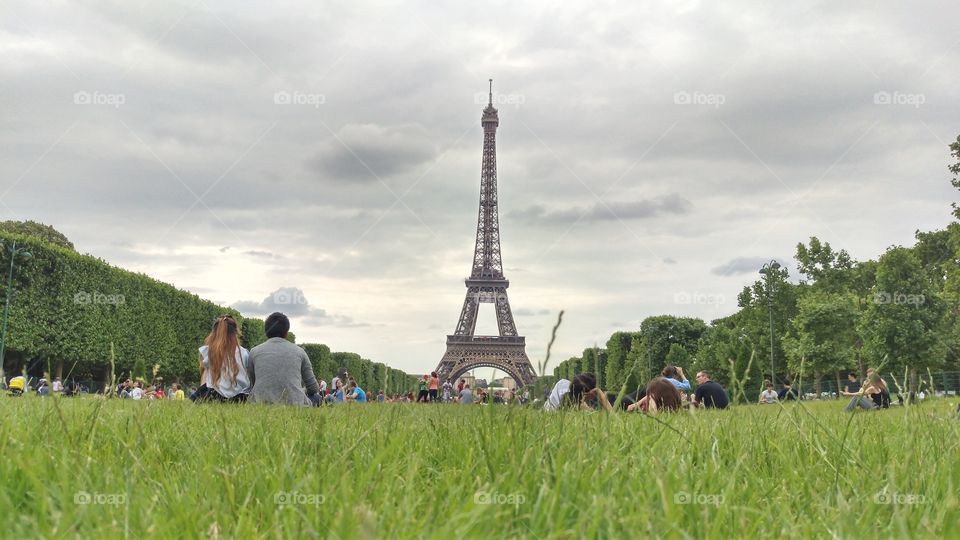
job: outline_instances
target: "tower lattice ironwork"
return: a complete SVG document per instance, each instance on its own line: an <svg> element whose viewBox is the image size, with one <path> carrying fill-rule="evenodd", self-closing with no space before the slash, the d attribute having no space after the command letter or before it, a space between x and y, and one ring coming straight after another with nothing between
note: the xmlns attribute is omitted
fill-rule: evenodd
<svg viewBox="0 0 960 540"><path fill-rule="evenodd" d="M465 280L467 291L455 333L447 336L447 349L437 369L443 380L456 379L469 370L479 367L490 367L506 372L520 385L531 384L536 376L525 350L525 337L518 335L507 294L509 282L504 275L501 254L498 208L496 157L496 130L499 124L498 110L492 105L492 79L488 105L483 109L481 123L484 133L478 221L471 276ZM480 303L494 303L499 336L475 336L476 321Z"/></svg>

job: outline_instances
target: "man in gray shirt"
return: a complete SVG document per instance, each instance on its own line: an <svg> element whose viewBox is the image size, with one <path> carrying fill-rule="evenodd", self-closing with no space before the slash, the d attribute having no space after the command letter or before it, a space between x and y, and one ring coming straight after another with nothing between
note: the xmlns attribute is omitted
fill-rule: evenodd
<svg viewBox="0 0 960 540"><path fill-rule="evenodd" d="M473 399L473 394L470 388L469 384L465 384L464 388L460 393L460 404L472 404L474 400Z"/></svg>
<svg viewBox="0 0 960 540"><path fill-rule="evenodd" d="M251 382L250 401L260 403L274 403L309 406L318 402L320 389L307 354L303 349L287 340L290 324L289 319L283 314L278 312L270 315L265 322L267 341L255 347L250 351L247 369Z"/></svg>

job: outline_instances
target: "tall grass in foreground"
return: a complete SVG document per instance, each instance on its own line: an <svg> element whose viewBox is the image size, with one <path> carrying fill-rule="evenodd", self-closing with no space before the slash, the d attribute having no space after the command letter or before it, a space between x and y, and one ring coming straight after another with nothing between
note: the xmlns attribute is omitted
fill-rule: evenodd
<svg viewBox="0 0 960 540"><path fill-rule="evenodd" d="M0 398L0 512L3 537L334 538L741 538L891 538L960 536L960 421L947 401L849 416L841 412L843 402L738 407L731 410L661 415L656 420L640 415L574 412L550 413L516 407L439 405L349 405L320 409L107 400L92 397L64 399Z"/></svg>

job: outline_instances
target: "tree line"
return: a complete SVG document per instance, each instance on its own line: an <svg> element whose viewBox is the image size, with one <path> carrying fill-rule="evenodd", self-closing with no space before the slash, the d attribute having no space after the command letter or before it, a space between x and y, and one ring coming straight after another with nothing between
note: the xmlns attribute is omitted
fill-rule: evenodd
<svg viewBox="0 0 960 540"><path fill-rule="evenodd" d="M9 311L3 371L7 373L27 372L80 380L109 382L111 370L118 377L139 377L149 380L159 375L166 381L196 382L199 376L197 351L218 315L232 314L240 324L243 346L249 349L266 340L263 320L249 317L147 276L114 267L99 258L78 253L64 236L50 227L31 222L2 222L0 226L0 268L3 276L0 303L6 299L12 243L26 248L31 257L17 256L13 273L13 294ZM324 344L303 344L319 377L330 380L344 366L363 388L400 392L415 388L416 377L349 352L333 352Z"/></svg>
<svg viewBox="0 0 960 540"><path fill-rule="evenodd" d="M615 332L603 347L586 348L581 355L564 360L537 386L546 387L559 378L569 378L582 371L593 371L604 388L615 390L626 387L630 393L656 375L664 365L681 365L692 375L697 370L708 370L716 380L732 387L731 396L748 386L752 393L773 375L777 382L805 377L819 394L822 381L840 381L849 370L862 375L869 366L879 366L901 384L915 388L918 380L933 371L960 371L960 215L957 203L952 204L954 221L938 231L916 231L914 246L891 246L875 260L856 261L846 252L814 236L795 245L796 279L791 281L787 265L772 269L739 292L737 313L709 322L694 318L662 315L645 318L638 330ZM956 162L949 166L953 186L960 190L960 136L949 147Z"/></svg>

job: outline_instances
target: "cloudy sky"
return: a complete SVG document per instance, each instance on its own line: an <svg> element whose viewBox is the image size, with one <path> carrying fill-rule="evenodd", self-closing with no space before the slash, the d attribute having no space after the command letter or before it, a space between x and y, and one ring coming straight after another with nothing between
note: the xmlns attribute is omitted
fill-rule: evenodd
<svg viewBox="0 0 960 540"><path fill-rule="evenodd" d="M33 2L13 0L0 6L0 213L3 219L31 219L54 225L83 251L257 316L276 308L292 314L296 335L419 373L436 365L459 315L471 262L477 207L482 136L479 120L491 76L500 117L498 160L503 255L512 306L532 359L542 358L556 311L567 310L554 352L562 359L603 341L616 329L635 329L645 316L668 313L714 319L736 311L736 295L763 263L775 257L794 269L794 245L814 235L863 259L875 257L891 244L911 244L914 230L943 227L949 219L948 143L960 132L960 37L956 30L960 3L944 2L662 2L587 2L385 3L282 1ZM496 332L492 306L484 305L477 331Z"/></svg>

